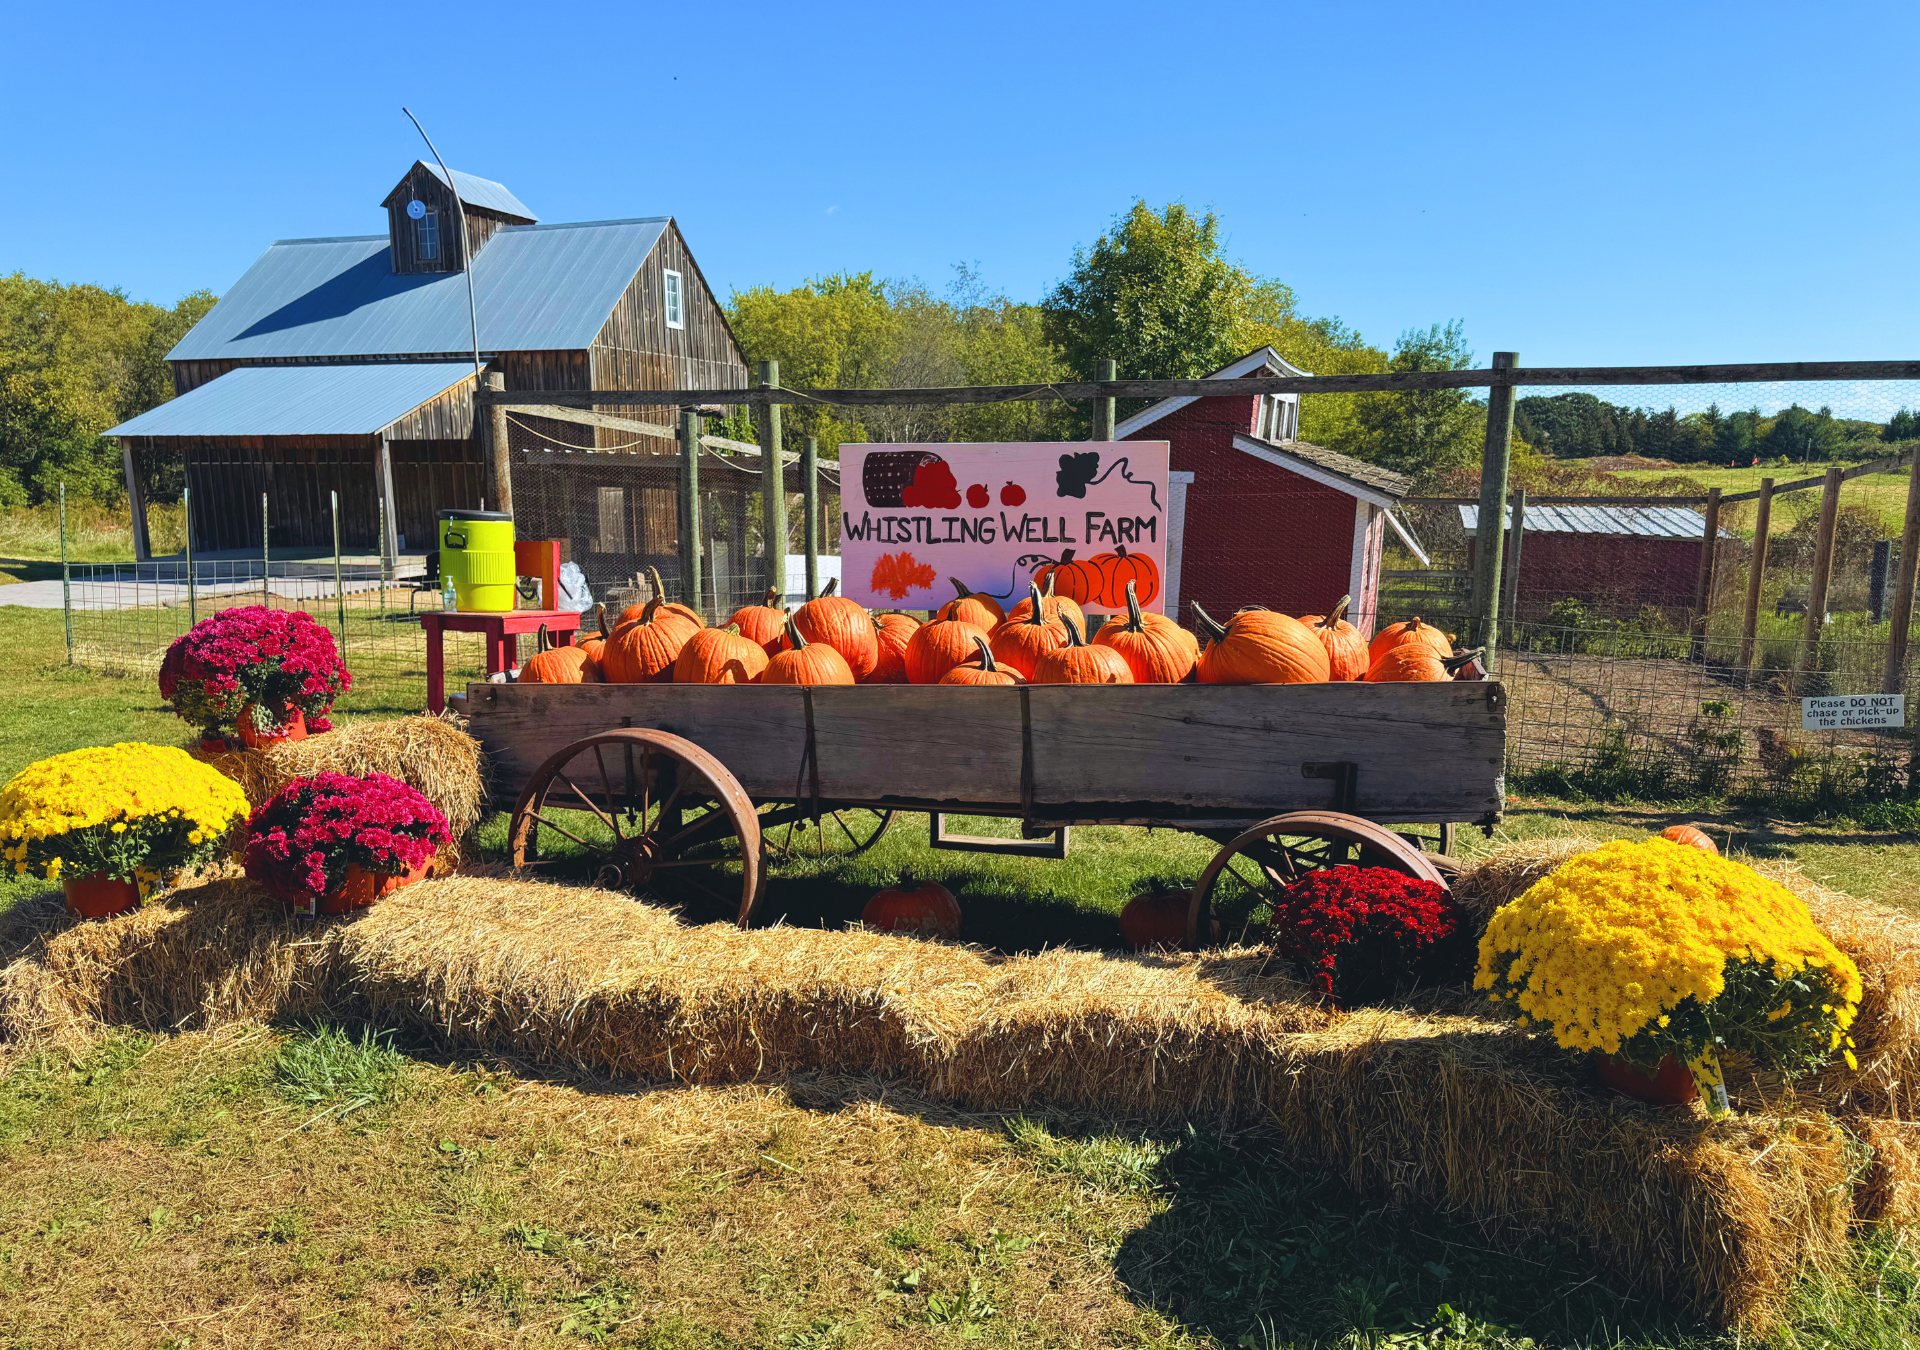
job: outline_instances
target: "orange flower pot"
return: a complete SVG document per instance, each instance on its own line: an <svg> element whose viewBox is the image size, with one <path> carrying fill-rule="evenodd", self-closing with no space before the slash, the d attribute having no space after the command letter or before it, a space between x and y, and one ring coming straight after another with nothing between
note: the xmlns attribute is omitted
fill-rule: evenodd
<svg viewBox="0 0 1920 1350"><path fill-rule="evenodd" d="M1597 1075L1603 1084L1620 1094L1654 1105L1682 1105L1698 1098L1699 1092L1695 1079L1686 1065L1672 1056L1664 1058L1654 1073L1650 1074L1613 1056L1597 1053L1592 1056Z"/></svg>
<svg viewBox="0 0 1920 1350"><path fill-rule="evenodd" d="M294 913L310 916L316 914L339 915L372 905L379 899L425 878L431 866L430 861L404 874L384 874L367 872L357 864L350 864L342 884L317 902L294 903Z"/></svg>
<svg viewBox="0 0 1920 1350"><path fill-rule="evenodd" d="M280 731L273 733L263 733L257 729L253 714L255 705L249 704L242 711L237 720L239 738L247 748L256 749L276 743L305 741L308 735L304 713L298 709L290 709L288 719L282 723Z"/></svg>
<svg viewBox="0 0 1920 1350"><path fill-rule="evenodd" d="M96 873L67 879L62 883L69 914L88 919L101 919L139 908L140 896L137 883Z"/></svg>

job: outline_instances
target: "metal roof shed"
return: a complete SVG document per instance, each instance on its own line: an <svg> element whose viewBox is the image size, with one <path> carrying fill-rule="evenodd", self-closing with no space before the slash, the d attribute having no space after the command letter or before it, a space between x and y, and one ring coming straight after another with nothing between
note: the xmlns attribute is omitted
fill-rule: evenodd
<svg viewBox="0 0 1920 1350"><path fill-rule="evenodd" d="M1704 514L1681 506L1529 505L1525 515L1516 592L1516 618L1539 619L1555 602L1573 599L1599 615L1630 619L1648 605L1675 611L1692 605L1705 529ZM1457 506L1468 541L1469 570L1477 549L1478 506ZM1512 560L1511 508L1503 536L1503 559ZM1738 542L1739 536L1722 526L1718 539Z"/></svg>

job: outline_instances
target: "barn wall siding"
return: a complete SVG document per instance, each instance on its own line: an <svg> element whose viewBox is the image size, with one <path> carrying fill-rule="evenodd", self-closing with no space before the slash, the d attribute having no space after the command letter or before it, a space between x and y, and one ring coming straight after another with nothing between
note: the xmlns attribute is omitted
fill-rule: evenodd
<svg viewBox="0 0 1920 1350"><path fill-rule="evenodd" d="M1235 434L1251 434L1259 398L1239 395L1196 400L1127 438L1170 442L1171 469L1195 473L1187 495L1179 620L1191 626L1194 601L1220 622L1246 605L1264 605L1290 614L1325 613L1350 588L1355 510L1353 497L1236 450L1231 443Z"/></svg>
<svg viewBox="0 0 1920 1350"><path fill-rule="evenodd" d="M1624 619L1635 617L1645 603L1670 608L1688 608L1693 602L1701 544L1699 540L1529 531L1524 535L1516 600L1517 617L1529 621L1543 621L1554 600L1575 599L1599 616ZM1469 536L1468 567L1471 571L1478 541ZM1503 543L1503 567L1510 551L1510 535Z"/></svg>

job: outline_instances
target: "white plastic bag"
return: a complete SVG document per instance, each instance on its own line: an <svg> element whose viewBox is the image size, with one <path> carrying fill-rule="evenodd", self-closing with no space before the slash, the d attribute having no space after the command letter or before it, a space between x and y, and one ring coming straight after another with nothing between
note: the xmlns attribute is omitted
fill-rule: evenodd
<svg viewBox="0 0 1920 1350"><path fill-rule="evenodd" d="M560 609L578 613L585 613L591 609L594 603L592 594L583 572L577 563L570 561L563 563L558 576Z"/></svg>

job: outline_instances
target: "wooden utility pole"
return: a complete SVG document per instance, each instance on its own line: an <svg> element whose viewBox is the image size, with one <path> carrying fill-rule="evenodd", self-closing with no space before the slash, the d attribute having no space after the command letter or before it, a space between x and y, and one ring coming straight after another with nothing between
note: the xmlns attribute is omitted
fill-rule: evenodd
<svg viewBox="0 0 1920 1350"><path fill-rule="evenodd" d="M508 430L508 414L504 405L496 404L491 407L491 446L492 486L491 499L496 502L496 510L512 515L513 507ZM488 389L501 392L505 388L504 374L496 371L488 374L486 378Z"/></svg>
<svg viewBox="0 0 1920 1350"><path fill-rule="evenodd" d="M1490 386L1488 412L1476 532L1477 551L1474 582L1474 626L1471 642L1485 646L1489 673L1496 643L1502 573L1502 552L1509 478L1511 438L1514 418L1515 391L1512 383L1501 381ZM1492 364L1493 371L1505 373L1517 366L1517 353L1495 352Z"/></svg>
<svg viewBox="0 0 1920 1350"><path fill-rule="evenodd" d="M1823 633L1832 565L1834 538L1843 472L1837 464L1828 468L1823 487L1816 548L1798 665L1796 692L1804 697L1808 675L1817 668L1819 643Z"/></svg>
<svg viewBox="0 0 1920 1350"><path fill-rule="evenodd" d="M1523 488L1512 492L1511 519L1507 537L1505 567L1505 594L1503 602L1506 641L1510 643L1514 625L1517 620L1520 571L1528 493Z"/></svg>
<svg viewBox="0 0 1920 1350"><path fill-rule="evenodd" d="M785 570L788 543L782 453L782 412L779 404L769 400L764 406L760 431L763 451L763 533L766 585L784 597L787 592ZM778 360L760 362L760 384L767 388L778 388L780 381Z"/></svg>
<svg viewBox="0 0 1920 1350"><path fill-rule="evenodd" d="M1094 399L1092 441L1111 441L1115 439L1116 412L1116 400L1112 397L1099 397ZM1095 380L1104 382L1117 380L1117 363L1112 360L1103 360L1098 363Z"/></svg>
<svg viewBox="0 0 1920 1350"><path fill-rule="evenodd" d="M702 572L703 550L699 484L700 418L696 412L683 409L680 427L680 471L678 480L679 550L683 602L705 614L706 609L702 602Z"/></svg>
<svg viewBox="0 0 1920 1350"><path fill-rule="evenodd" d="M1903 693L1909 631L1912 622L1916 582L1916 563L1920 563L1920 456L1916 456L1910 472L1904 529L1896 562L1897 578L1893 604L1889 618L1891 627L1882 693Z"/></svg>
<svg viewBox="0 0 1920 1350"><path fill-rule="evenodd" d="M818 475L817 439L811 436L804 438L801 456L802 493L805 513L804 534L806 598L810 600L817 597L819 584L818 571L820 527L821 522Z"/></svg>
<svg viewBox="0 0 1920 1350"><path fill-rule="evenodd" d="M1738 664L1744 682L1749 682L1757 654L1757 624L1769 543L1771 504L1776 481L1769 477L1762 479L1757 507Z"/></svg>
<svg viewBox="0 0 1920 1350"><path fill-rule="evenodd" d="M1721 488L1709 489L1704 515L1701 552L1697 567L1695 595L1689 627L1690 640L1689 659L1696 662L1705 661L1706 634L1714 585L1720 508Z"/></svg>

